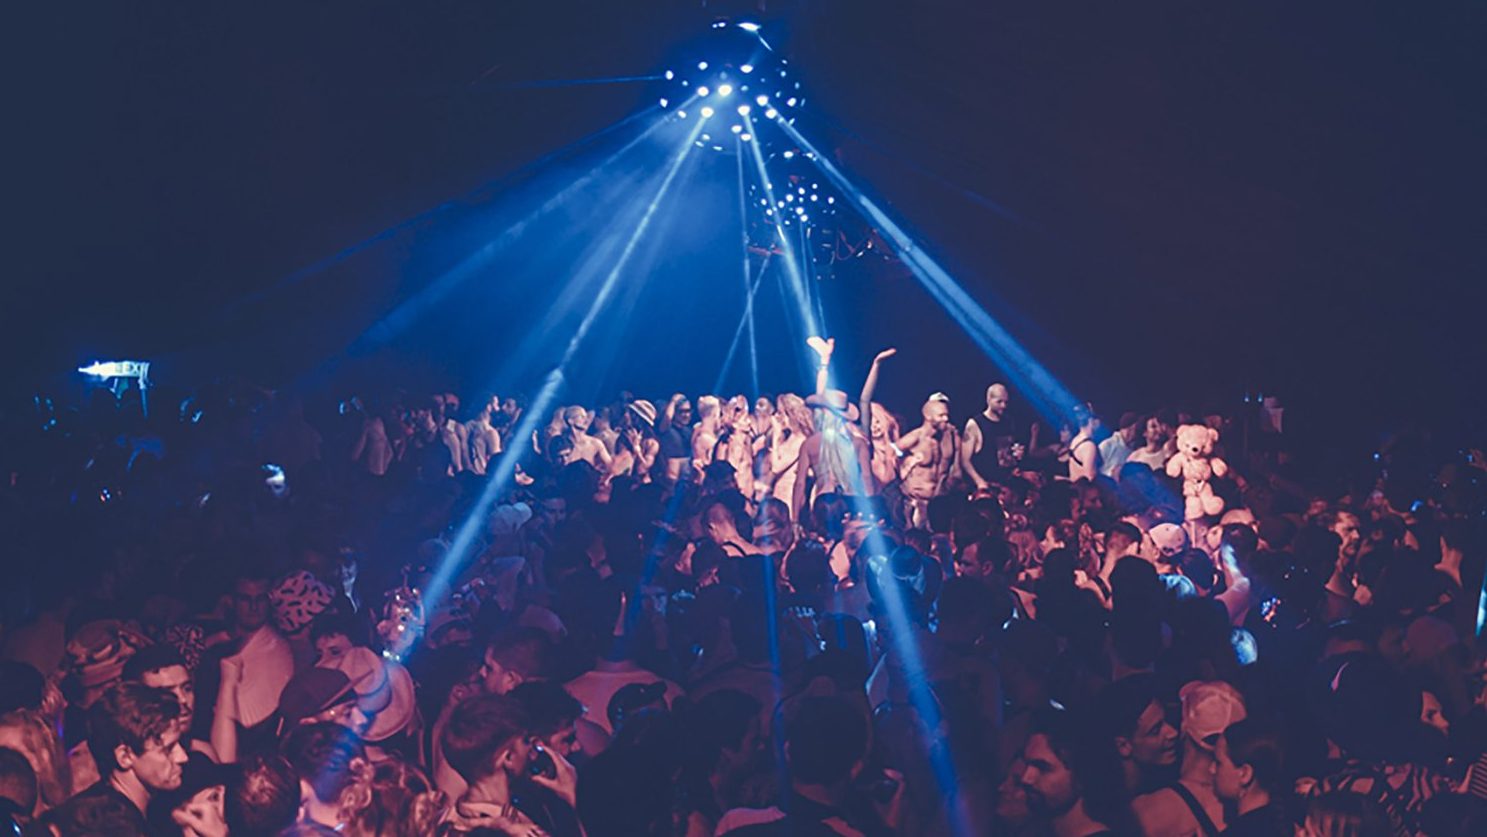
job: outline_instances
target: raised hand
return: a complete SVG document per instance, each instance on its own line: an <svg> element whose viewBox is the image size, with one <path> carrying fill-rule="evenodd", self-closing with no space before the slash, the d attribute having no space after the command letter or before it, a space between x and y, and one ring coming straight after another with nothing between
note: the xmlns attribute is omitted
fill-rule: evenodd
<svg viewBox="0 0 1487 837"><path fill-rule="evenodd" d="M562 754L550 749L544 750L556 766L555 776L550 777L545 774L538 774L530 778L533 782L549 789L566 802L570 807L576 807L576 792L578 777L576 769Z"/></svg>
<svg viewBox="0 0 1487 837"><path fill-rule="evenodd" d="M834 350L834 338L826 339L817 336L813 336L807 339L808 345L815 351L820 359L820 363L824 365L828 363Z"/></svg>
<svg viewBox="0 0 1487 837"><path fill-rule="evenodd" d="M894 356L897 352L896 348L887 348L876 355L873 361L874 364L878 364L885 360Z"/></svg>

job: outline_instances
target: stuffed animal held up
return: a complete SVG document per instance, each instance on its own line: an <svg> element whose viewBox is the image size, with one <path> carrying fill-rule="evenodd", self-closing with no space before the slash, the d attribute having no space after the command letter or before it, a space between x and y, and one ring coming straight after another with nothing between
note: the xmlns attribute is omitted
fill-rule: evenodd
<svg viewBox="0 0 1487 837"><path fill-rule="evenodd" d="M1210 481L1213 477L1223 477L1229 468L1222 459L1212 456L1213 446L1219 436L1218 430L1199 424L1188 424L1178 428L1176 435L1177 453L1168 460L1166 467L1168 476L1182 478L1185 503L1185 519L1190 521L1220 514L1224 508L1224 500L1214 493Z"/></svg>

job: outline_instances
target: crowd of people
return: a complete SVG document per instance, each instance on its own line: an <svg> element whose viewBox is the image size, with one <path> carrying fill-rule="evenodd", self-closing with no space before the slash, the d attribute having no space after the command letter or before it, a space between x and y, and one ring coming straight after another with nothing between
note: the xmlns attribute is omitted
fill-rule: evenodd
<svg viewBox="0 0 1487 837"><path fill-rule="evenodd" d="M1253 404L1245 414L1171 408L1106 417L1082 404L1055 418L1029 417L1025 396L996 383L969 409L936 392L906 421L873 398L895 351L879 353L856 399L831 384L832 342L812 338L819 376L809 395L623 397L596 407L396 392L336 401L218 381L173 404L103 391L74 409L39 398L3 415L0 496L6 583L0 587L0 812L24 835L711 835L1479 835L1487 832L1487 705L1480 643L1487 473L1480 454L1406 434L1359 455L1356 473L1308 481L1278 401ZM1176 441L1195 432L1208 441L1198 456Z"/></svg>

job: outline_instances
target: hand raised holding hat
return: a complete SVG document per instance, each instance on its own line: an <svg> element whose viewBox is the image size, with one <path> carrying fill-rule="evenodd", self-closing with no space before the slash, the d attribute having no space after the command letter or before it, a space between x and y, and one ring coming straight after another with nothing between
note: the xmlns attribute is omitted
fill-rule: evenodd
<svg viewBox="0 0 1487 837"><path fill-rule="evenodd" d="M834 338L828 339L824 339L818 336L813 336L807 339L807 343L817 354L820 359L820 364L825 365L829 362L834 350Z"/></svg>

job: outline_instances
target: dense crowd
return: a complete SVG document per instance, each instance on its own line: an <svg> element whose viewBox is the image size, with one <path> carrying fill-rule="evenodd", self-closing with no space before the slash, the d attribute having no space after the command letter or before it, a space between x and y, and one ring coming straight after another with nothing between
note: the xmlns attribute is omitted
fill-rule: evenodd
<svg viewBox="0 0 1487 837"><path fill-rule="evenodd" d="M7 580L0 587L0 806L19 834L102 835L790 835L1478 835L1487 833L1487 709L1479 644L1487 477L1480 455L1403 433L1358 456L1353 473L1307 479L1277 400L1233 412L1167 408L1104 418L1088 404L1033 418L1023 397L996 383L969 408L934 392L907 421L873 399L894 351L879 354L857 398L831 386L831 342L811 340L821 371L810 395L623 397L608 405L529 408L520 397L372 393L338 402L218 381L173 404L103 391L74 409L39 399L1 416L0 531Z"/></svg>

